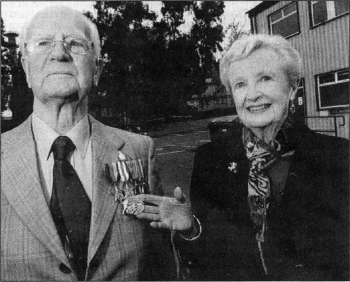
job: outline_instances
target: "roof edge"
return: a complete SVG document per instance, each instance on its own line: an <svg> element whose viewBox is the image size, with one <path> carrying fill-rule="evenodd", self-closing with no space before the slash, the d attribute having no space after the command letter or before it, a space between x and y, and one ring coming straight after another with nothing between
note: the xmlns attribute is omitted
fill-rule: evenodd
<svg viewBox="0 0 350 282"><path fill-rule="evenodd" d="M248 14L249 18L255 17L257 15L267 9L276 4L280 2L281 1L261 1L263 2L259 4L245 13Z"/></svg>

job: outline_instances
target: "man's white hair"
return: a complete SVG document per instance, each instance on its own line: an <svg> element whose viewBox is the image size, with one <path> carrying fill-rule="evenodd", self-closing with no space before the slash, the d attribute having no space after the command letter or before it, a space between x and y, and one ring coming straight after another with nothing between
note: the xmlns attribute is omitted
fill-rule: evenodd
<svg viewBox="0 0 350 282"><path fill-rule="evenodd" d="M82 19L89 25L91 39L94 45L94 53L96 58L100 58L100 54L101 48L99 34L96 25L87 17L78 11L67 6L50 6L48 7L43 9L38 12L29 20L24 24L20 33L20 44L19 44L22 55L22 56L26 56L26 52L24 44L28 41L27 35L28 29L31 23L36 16L41 13L48 11L52 11L53 13L58 10L64 10L75 13L79 15L81 15Z"/></svg>

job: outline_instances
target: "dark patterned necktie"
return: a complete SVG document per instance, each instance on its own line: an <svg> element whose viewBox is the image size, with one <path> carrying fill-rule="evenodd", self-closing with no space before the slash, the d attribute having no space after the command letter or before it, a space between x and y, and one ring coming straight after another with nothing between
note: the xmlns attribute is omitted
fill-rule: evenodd
<svg viewBox="0 0 350 282"><path fill-rule="evenodd" d="M67 159L68 155L76 148L73 143L67 136L60 136L54 142L51 149L54 155L53 182L53 187L52 196L50 204L50 209L59 235L68 257L73 264L78 276L78 280L84 280L85 273L87 265L87 256L88 248L91 213L91 202L86 193L73 167Z"/></svg>

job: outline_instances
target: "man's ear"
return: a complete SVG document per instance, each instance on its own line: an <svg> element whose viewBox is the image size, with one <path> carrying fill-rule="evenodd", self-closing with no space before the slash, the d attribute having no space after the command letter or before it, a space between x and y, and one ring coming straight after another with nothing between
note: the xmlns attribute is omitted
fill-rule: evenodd
<svg viewBox="0 0 350 282"><path fill-rule="evenodd" d="M94 77L94 86L97 87L99 79L103 69L104 65L104 63L103 59L99 58L96 61L96 67Z"/></svg>
<svg viewBox="0 0 350 282"><path fill-rule="evenodd" d="M21 59L21 63L23 68L26 75L26 80L29 88L31 88L31 84L30 80L29 69L27 58L28 57L22 56Z"/></svg>

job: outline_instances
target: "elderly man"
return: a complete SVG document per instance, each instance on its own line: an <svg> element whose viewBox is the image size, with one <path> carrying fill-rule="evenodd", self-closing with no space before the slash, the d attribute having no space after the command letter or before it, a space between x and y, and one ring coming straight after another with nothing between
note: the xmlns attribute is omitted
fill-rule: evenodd
<svg viewBox="0 0 350 282"><path fill-rule="evenodd" d="M190 205L178 187L174 193L176 198L160 197L162 190L154 163L154 144L151 138L130 133L103 125L87 114L88 108L88 97L93 87L97 85L102 68L99 36L95 25L83 15L67 7L50 7L39 12L23 29L21 36L22 63L28 83L34 94L33 114L20 126L2 135L1 212L1 280L162 280L175 278L167 275L172 272L168 245L161 242L163 235L170 235L169 230L179 230L186 239L193 239L198 229L191 215ZM132 198L137 194L150 194L142 200ZM148 199L153 205L144 205Z"/></svg>

